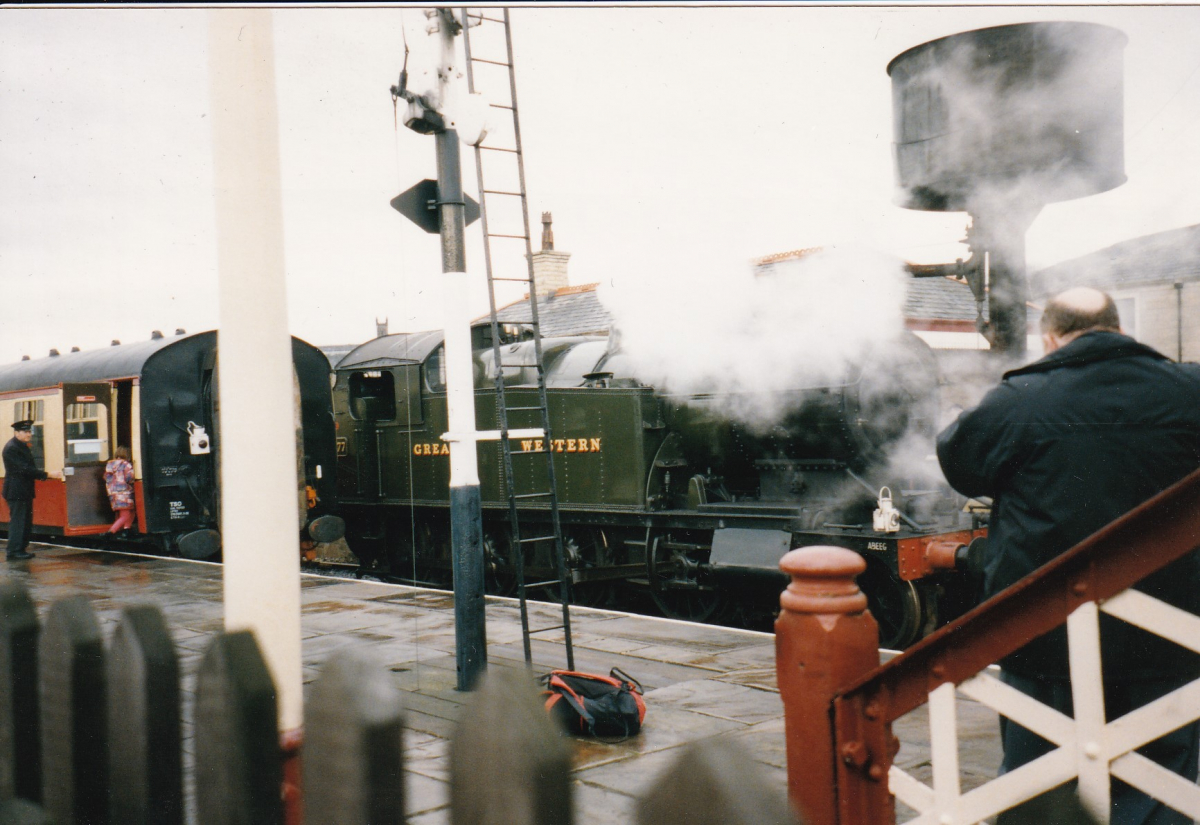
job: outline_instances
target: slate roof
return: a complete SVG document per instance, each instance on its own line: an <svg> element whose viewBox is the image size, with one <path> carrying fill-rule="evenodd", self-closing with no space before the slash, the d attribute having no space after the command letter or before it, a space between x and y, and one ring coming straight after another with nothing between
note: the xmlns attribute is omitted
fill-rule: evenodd
<svg viewBox="0 0 1200 825"><path fill-rule="evenodd" d="M612 316L599 301L595 292L597 284L592 284L560 288L549 297L538 300L538 310L542 336L547 337L592 334L606 334L612 325ZM530 321L531 315L527 298L497 310L497 317L500 322ZM488 316L482 316L477 321L488 320Z"/></svg>
<svg viewBox="0 0 1200 825"><path fill-rule="evenodd" d="M595 292L596 284L560 288L550 297L539 300L538 308L543 337L594 334L607 334L612 324L612 316L601 304ZM965 283L942 277L911 278L903 312L906 318L913 321L960 321L973 323L977 314L973 296ZM497 310L499 322L528 321L530 317L528 300L524 299ZM481 316L476 322L488 320L488 316Z"/></svg>
<svg viewBox="0 0 1200 825"><path fill-rule="evenodd" d="M1200 224L1127 240L1089 254L1039 270L1031 277L1031 292L1036 295L1051 295L1070 287L1084 285L1103 289L1163 282L1172 283L1200 279Z"/></svg>
<svg viewBox="0 0 1200 825"><path fill-rule="evenodd" d="M976 304L970 289L964 282L938 276L932 277L911 278L905 300L904 313L905 318L914 321L965 321L974 322L977 316Z"/></svg>

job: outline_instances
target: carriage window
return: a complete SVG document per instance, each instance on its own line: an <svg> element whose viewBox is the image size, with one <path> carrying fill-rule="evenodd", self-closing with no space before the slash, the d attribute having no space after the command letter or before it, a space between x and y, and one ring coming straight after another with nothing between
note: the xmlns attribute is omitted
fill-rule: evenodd
<svg viewBox="0 0 1200 825"><path fill-rule="evenodd" d="M65 459L68 464L103 461L109 459L108 441L106 437L108 426L106 406L96 403L74 403L66 406L65 413L67 454Z"/></svg>
<svg viewBox="0 0 1200 825"><path fill-rule="evenodd" d="M396 418L396 403L394 383L391 374L385 371L373 370L369 371L351 373L349 384L350 411L353 418L360 420L377 421L390 421Z"/></svg>
<svg viewBox="0 0 1200 825"><path fill-rule="evenodd" d="M34 422L32 429L32 438L30 445L38 470L45 470L44 439L44 402L40 399L14 402L14 416L13 421L30 420Z"/></svg>

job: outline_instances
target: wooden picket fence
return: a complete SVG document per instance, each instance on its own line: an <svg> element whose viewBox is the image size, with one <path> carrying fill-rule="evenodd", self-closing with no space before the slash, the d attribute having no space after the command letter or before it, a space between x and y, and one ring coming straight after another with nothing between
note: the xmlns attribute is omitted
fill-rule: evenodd
<svg viewBox="0 0 1200 825"><path fill-rule="evenodd" d="M25 587L11 580L0 580L0 825L178 825L186 820L179 660L166 621L156 606L126 607L107 646L91 604L82 595L53 603L43 624ZM494 668L466 705L450 744L449 820L456 825L571 825L575 820L570 745L542 709L532 677L524 669ZM251 632L218 633L201 659L195 691L191 774L197 822L203 825L265 825L300 822L299 805L284 806L284 756L276 726L276 690ZM313 825L405 823L403 697L386 670L353 653L331 657L307 696L302 789L303 821ZM636 805L638 823L709 825L795 823L782 789L768 784L759 767L726 740L712 739L686 748Z"/></svg>

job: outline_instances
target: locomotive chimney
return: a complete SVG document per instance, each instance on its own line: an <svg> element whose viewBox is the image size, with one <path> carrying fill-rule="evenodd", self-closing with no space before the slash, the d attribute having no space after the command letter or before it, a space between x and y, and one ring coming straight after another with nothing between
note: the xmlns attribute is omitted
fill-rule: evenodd
<svg viewBox="0 0 1200 825"><path fill-rule="evenodd" d="M543 231L541 251L532 254L533 275L536 286L536 295L539 300L548 297L558 290L568 285L567 263L571 253L555 251L552 227L552 216L550 212L542 212Z"/></svg>
<svg viewBox="0 0 1200 825"><path fill-rule="evenodd" d="M377 319L375 320L376 328L376 337L378 338L383 337L389 334L389 322L387 318L381 320Z"/></svg>

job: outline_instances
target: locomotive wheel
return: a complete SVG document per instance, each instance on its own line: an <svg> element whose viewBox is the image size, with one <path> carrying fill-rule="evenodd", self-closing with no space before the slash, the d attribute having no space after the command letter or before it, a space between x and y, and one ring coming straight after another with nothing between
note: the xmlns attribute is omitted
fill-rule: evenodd
<svg viewBox="0 0 1200 825"><path fill-rule="evenodd" d="M879 647L894 650L902 650L921 638L932 628L934 621L930 601L913 582L903 580L886 565L878 562L868 561L867 568L858 578L858 583L868 600L868 606L879 627Z"/></svg>
<svg viewBox="0 0 1200 825"><path fill-rule="evenodd" d="M664 616L687 621L704 622L713 616L722 601L716 589L702 580L699 563L688 555L688 547L672 542L671 534L655 532L651 527L647 533L647 569L652 599Z"/></svg>
<svg viewBox="0 0 1200 825"><path fill-rule="evenodd" d="M567 559L567 570L584 570L610 566L615 561L607 535L602 529L594 527L579 527L567 530L564 535L564 549ZM571 589L572 604L590 607L600 607L607 604L615 591L612 580L573 583ZM560 601L560 590L556 588L547 588L551 601Z"/></svg>
<svg viewBox="0 0 1200 825"><path fill-rule="evenodd" d="M517 586L516 573L512 563L511 546L511 536L503 529L486 530L482 539L485 568L485 582L486 592L493 595L510 596L516 592Z"/></svg>

